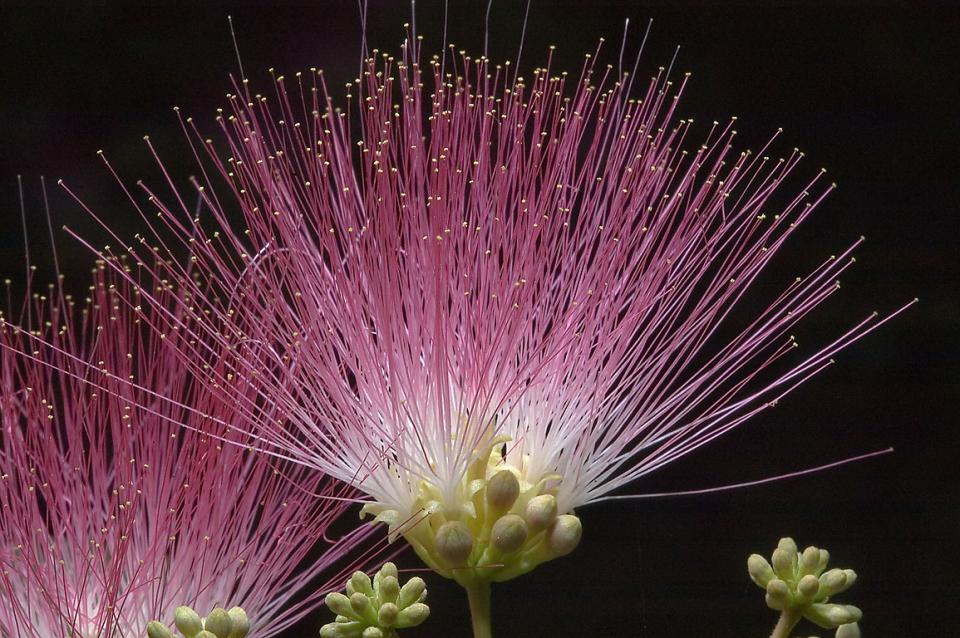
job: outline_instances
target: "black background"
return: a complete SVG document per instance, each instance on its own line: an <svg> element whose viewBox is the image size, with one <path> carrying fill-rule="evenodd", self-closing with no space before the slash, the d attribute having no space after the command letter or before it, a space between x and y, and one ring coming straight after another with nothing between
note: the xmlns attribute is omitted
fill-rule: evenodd
<svg viewBox="0 0 960 638"><path fill-rule="evenodd" d="M960 576L957 465L958 326L957 190L958 40L960 11L947 5L787 3L580 2L536 0L532 5L524 52L525 68L543 61L547 45L558 44L556 68L576 69L603 35L615 64L625 17L631 17L631 52L647 19L655 20L641 68L644 77L669 62L678 44L677 69L694 73L679 112L702 123L738 115L742 143L755 146L782 125L784 152L797 145L807 153L810 175L823 165L840 187L781 254L769 283L784 282L864 234L868 238L840 293L804 324L800 342L827 339L874 309L888 311L917 295L922 302L888 326L839 355L838 364L772 410L723 439L634 485L634 493L700 488L761 478L889 446L897 453L813 476L719 494L583 507L585 540L575 554L494 589L494 619L497 636L573 636L738 637L767 635L776 618L745 574L745 557L754 550L768 554L781 534L829 548L839 566L854 566L861 578L844 599L863 608L865 636L952 636L960 610L955 583ZM323 67L336 87L353 76L361 53L358 8L350 0L332 3L52 5L0 5L0 272L23 281L16 174L24 175L33 260L48 279L51 255L40 204L39 175L48 175L55 228L66 222L88 237L100 238L89 218L52 183L61 177L126 237L139 228L135 216L94 153L102 147L127 179L159 180L141 138L148 132L179 181L191 171L170 106L177 104L209 128L236 66L225 15L233 14L247 76L267 88L267 66L288 73L311 66ZM452 583L428 577L434 617L403 636L467 636L466 600ZM524 3L498 0L491 15L490 54L495 60L514 57L519 39ZM371 45L397 52L410 5L372 1L367 34ZM482 49L485 2L450 2L450 40L473 51ZM443 2L417 2L417 26L430 53L441 45ZM80 290L92 256L60 232L58 253L73 286ZM315 636L325 611L288 635ZM417 559L408 552L400 566L417 567Z"/></svg>

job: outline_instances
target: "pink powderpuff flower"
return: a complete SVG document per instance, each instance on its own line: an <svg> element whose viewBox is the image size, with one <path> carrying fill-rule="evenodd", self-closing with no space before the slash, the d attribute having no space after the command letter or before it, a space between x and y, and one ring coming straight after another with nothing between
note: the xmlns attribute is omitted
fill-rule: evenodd
<svg viewBox="0 0 960 638"><path fill-rule="evenodd" d="M190 336L175 342L184 364L245 415L239 430L258 447L349 482L370 497L365 509L407 539L428 566L468 587L482 617L490 582L511 579L576 547L582 529L573 509L605 499L637 479L712 441L777 402L830 364L834 354L884 322L873 314L793 364L793 326L839 289L837 279L852 263L858 241L792 281L749 321L734 320L733 310L795 230L832 190L821 171L789 188L803 155L795 150L778 158L773 139L756 151L735 151L735 121L709 124L696 139L692 120L677 117L677 105L687 81L661 68L641 91L634 75L597 64L599 50L588 56L578 75L555 72L550 62L524 78L512 67L449 51L422 65L418 37L409 37L399 58L375 51L338 104L319 70L275 77L272 96L253 93L247 80L238 83L220 115L217 141L201 133L192 118L178 115L197 161L198 214L179 192L148 139L172 195L138 183L146 199L124 188L150 228L126 249L139 261L160 264L152 274L185 290L182 303L157 314L157 331ZM170 257L188 250L189 267ZM136 303L151 304L150 290Z"/></svg>
<svg viewBox="0 0 960 638"><path fill-rule="evenodd" d="M120 300L132 290L101 261L85 300L75 300L55 286L27 301L22 316L6 316L0 327L0 601L0 636L67 637L145 636L148 621L155 619L172 626L176 606L187 604L206 613L216 605L244 607L252 622L251 636L267 637L280 633L319 605L372 547L367 530L357 530L332 541L325 534L352 500L340 484L313 472L231 444L220 423L238 423L239 416L230 404L217 399L184 368L157 334L146 328L152 313L134 309ZM182 421L204 430L205 435L178 427ZM152 291L156 299L173 289L168 286Z"/></svg>

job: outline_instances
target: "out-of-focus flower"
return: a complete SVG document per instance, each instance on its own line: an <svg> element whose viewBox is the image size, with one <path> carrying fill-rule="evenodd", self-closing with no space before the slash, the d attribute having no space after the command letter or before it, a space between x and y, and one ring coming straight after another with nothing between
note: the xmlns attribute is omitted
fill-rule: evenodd
<svg viewBox="0 0 960 638"><path fill-rule="evenodd" d="M85 300L75 300L55 286L29 300L29 311L0 327L0 636L57 637L145 636L151 619L154 634L173 623L175 607L185 603L207 611L218 605L243 605L255 619L250 637L276 635L322 603L324 592L355 568L369 532L360 529L320 547L315 544L350 503L323 497L343 497L342 486L308 469L225 443L229 435L219 423L237 423L237 410L208 393L146 324L152 314L133 310L123 300L128 286L101 262ZM206 432L202 434L177 427L182 420ZM244 636L242 611L230 610ZM222 621L211 632L221 638Z"/></svg>

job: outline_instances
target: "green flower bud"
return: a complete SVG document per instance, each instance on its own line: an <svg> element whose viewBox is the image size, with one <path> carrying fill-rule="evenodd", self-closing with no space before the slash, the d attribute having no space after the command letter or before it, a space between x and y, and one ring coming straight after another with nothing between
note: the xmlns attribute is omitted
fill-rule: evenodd
<svg viewBox="0 0 960 638"><path fill-rule="evenodd" d="M399 577L398 570L395 564L391 562L386 562L381 568L378 573L382 582L382 579L388 576L391 576L398 580Z"/></svg>
<svg viewBox="0 0 960 638"><path fill-rule="evenodd" d="M830 554L826 549L819 549L820 556L819 561L816 572L817 574L821 573L825 570L830 558Z"/></svg>
<svg viewBox="0 0 960 638"><path fill-rule="evenodd" d="M368 596L372 596L374 592L371 580L367 574L358 570L351 577L349 582L355 592L359 592Z"/></svg>
<svg viewBox="0 0 960 638"><path fill-rule="evenodd" d="M149 622L147 626L147 634L148 638L174 638L173 634L166 625L154 620Z"/></svg>
<svg viewBox="0 0 960 638"><path fill-rule="evenodd" d="M342 635L340 631L340 627L338 623L329 623L322 626L320 632L320 638L341 638Z"/></svg>
<svg viewBox="0 0 960 638"><path fill-rule="evenodd" d="M857 623L852 623L848 624L845 624L838 627L834 638L861 638L861 633Z"/></svg>
<svg viewBox="0 0 960 638"><path fill-rule="evenodd" d="M380 628L371 626L366 628L362 633L361 638L384 638L384 634Z"/></svg>
<svg viewBox="0 0 960 638"><path fill-rule="evenodd" d="M766 602L771 609L781 610L785 609L790 603L790 592L788 586L783 580L777 579L773 579L767 584L766 591Z"/></svg>
<svg viewBox="0 0 960 638"><path fill-rule="evenodd" d="M448 563L454 566L459 566L465 564L473 548L474 540L468 527L460 521L450 521L445 523L437 530L436 537L437 554Z"/></svg>
<svg viewBox="0 0 960 638"><path fill-rule="evenodd" d="M366 612L370 607L370 600L364 593L356 592L349 597L350 605L356 616L363 617Z"/></svg>
<svg viewBox="0 0 960 638"><path fill-rule="evenodd" d="M762 556L758 554L752 554L748 559L748 572L752 581L764 589L767 585L775 576L773 569L767 560Z"/></svg>
<svg viewBox="0 0 960 638"><path fill-rule="evenodd" d="M401 628L415 627L423 623L429 615L430 611L428 606L422 603L414 603L402 610L398 615L396 627Z"/></svg>
<svg viewBox="0 0 960 638"><path fill-rule="evenodd" d="M846 590L849 586L847 583L847 576L843 569L831 569L821 575L819 579L821 592L825 597L829 597Z"/></svg>
<svg viewBox="0 0 960 638"><path fill-rule="evenodd" d="M203 625L200 616L191 608L187 606L180 606L175 611L175 625L186 638L193 638L203 630Z"/></svg>
<svg viewBox="0 0 960 638"><path fill-rule="evenodd" d="M800 573L802 575L813 574L817 573L817 569L820 561L820 552L818 548L811 546L805 549L800 557L799 563Z"/></svg>
<svg viewBox="0 0 960 638"><path fill-rule="evenodd" d="M852 569L844 569L844 572L847 578L847 588L851 587L855 582L857 580L857 576L856 572Z"/></svg>
<svg viewBox="0 0 960 638"><path fill-rule="evenodd" d="M497 512L505 512L509 510L516 501L519 495L520 487L519 482L514 473L505 469L496 473L487 481L486 490L486 499L492 511Z"/></svg>
<svg viewBox="0 0 960 638"><path fill-rule="evenodd" d="M213 634L218 638L228 638L232 630L232 623L229 615L226 610L220 607L216 607L206 618L204 622L204 629Z"/></svg>
<svg viewBox="0 0 960 638"><path fill-rule="evenodd" d="M209 631L205 630L204 630L196 634L196 638L217 638L215 634Z"/></svg>
<svg viewBox="0 0 960 638"><path fill-rule="evenodd" d="M332 592L326 595L325 602L327 607L336 614L348 617L352 619L357 619L350 603L350 599L346 596L338 592Z"/></svg>
<svg viewBox="0 0 960 638"><path fill-rule="evenodd" d="M782 550L795 557L798 553L798 547L795 542L791 537L784 537L779 540L777 548Z"/></svg>
<svg viewBox="0 0 960 638"><path fill-rule="evenodd" d="M558 513L558 505L555 496L548 494L542 494L531 499L528 503L525 512L525 519L531 534L535 534L544 529L548 528L556 518Z"/></svg>
<svg viewBox="0 0 960 638"><path fill-rule="evenodd" d="M816 596L819 590L819 581L817 577L811 574L807 574L800 580L797 586L797 591L802 597L808 601L813 600Z"/></svg>
<svg viewBox="0 0 960 638"><path fill-rule="evenodd" d="M579 543L582 536L582 524L577 516L569 514L559 516L547 532L547 542L550 549L556 556L563 556L568 554L574 550Z"/></svg>
<svg viewBox="0 0 960 638"><path fill-rule="evenodd" d="M229 638L245 638L249 632L250 628L250 622L245 611L239 605L231 608L228 612L232 625L232 629Z"/></svg>
<svg viewBox="0 0 960 638"><path fill-rule="evenodd" d="M844 624L855 623L861 619L862 613L858 608L851 605L829 604L816 603L811 605L804 612L804 616L816 624L824 628L836 628Z"/></svg>
<svg viewBox="0 0 960 638"><path fill-rule="evenodd" d="M797 557L796 552L792 554L782 548L777 548L772 555L772 565L775 572L778 577L784 580L790 580L795 576L796 561Z"/></svg>
<svg viewBox="0 0 960 638"><path fill-rule="evenodd" d="M395 603L398 597L400 590L398 579L394 576L387 576L380 579L380 599L381 603Z"/></svg>
<svg viewBox="0 0 960 638"><path fill-rule="evenodd" d="M378 615L378 625L385 628L393 627L397 621L399 616L399 610L395 604L387 602L381 605Z"/></svg>
<svg viewBox="0 0 960 638"><path fill-rule="evenodd" d="M496 521L491 531L491 545L499 551L505 554L511 553L520 549L526 541L528 537L528 529L526 523L523 518L515 514L507 514Z"/></svg>
<svg viewBox="0 0 960 638"><path fill-rule="evenodd" d="M404 609L419 601L421 596L425 591L426 587L423 579L419 577L414 577L404 584L399 593L398 602L398 607Z"/></svg>

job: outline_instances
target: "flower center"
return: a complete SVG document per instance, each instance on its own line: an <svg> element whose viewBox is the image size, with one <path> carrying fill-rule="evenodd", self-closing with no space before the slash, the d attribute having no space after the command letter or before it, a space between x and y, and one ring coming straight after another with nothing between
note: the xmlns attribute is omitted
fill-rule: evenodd
<svg viewBox="0 0 960 638"><path fill-rule="evenodd" d="M425 480L421 480L412 518L401 516L397 511L380 504L366 504L361 514L376 513L375 521L389 523L391 538L401 533L424 562L436 572L465 586L478 582L500 582L513 579L530 571L540 564L571 552L581 540L582 528L579 518L571 513L559 513L555 492L563 476L549 475L533 483L527 480L524 462L520 468L507 463L500 452L501 446L511 439L501 435L491 443L491 447L477 454L457 487L455 503L444 502L440 488Z"/></svg>

